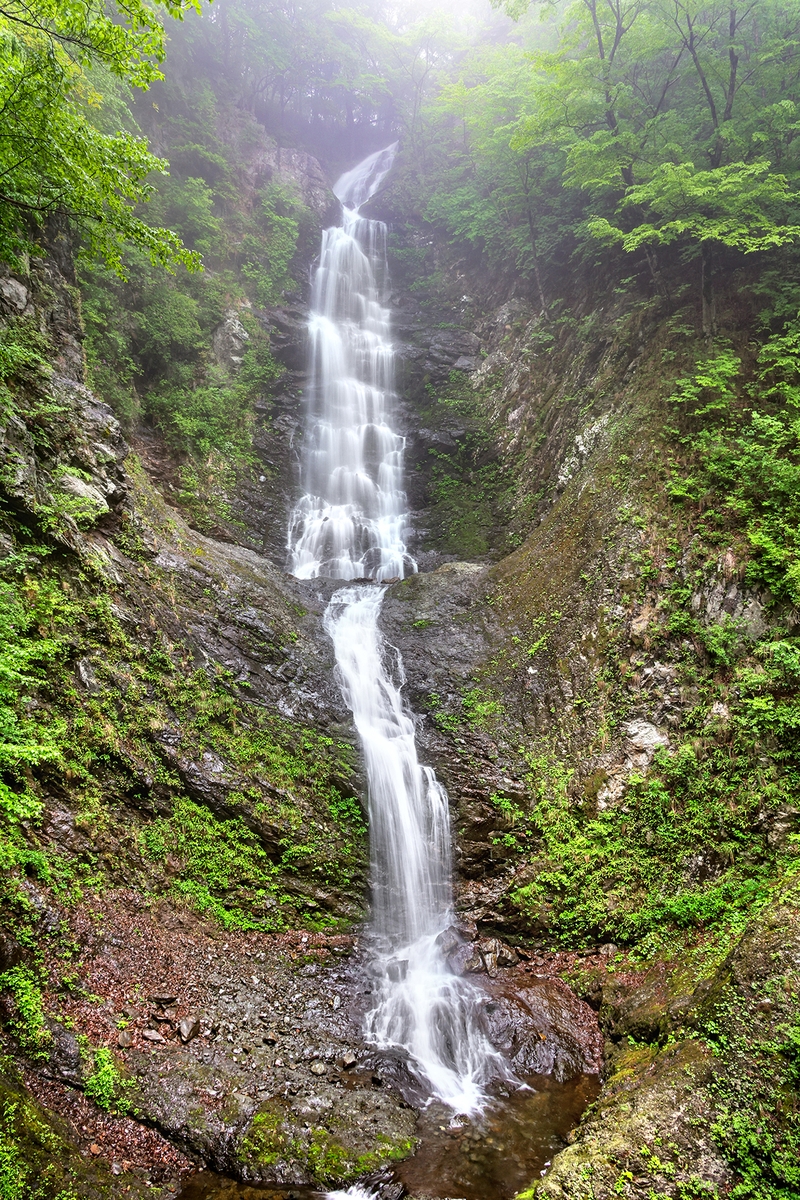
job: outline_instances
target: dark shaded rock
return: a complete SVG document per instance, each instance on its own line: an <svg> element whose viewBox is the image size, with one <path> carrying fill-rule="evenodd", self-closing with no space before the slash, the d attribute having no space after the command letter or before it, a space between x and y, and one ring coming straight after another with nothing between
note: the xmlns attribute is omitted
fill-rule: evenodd
<svg viewBox="0 0 800 1200"><path fill-rule="evenodd" d="M179 998L174 991L163 990L163 991L150 994L148 998L151 1002L164 1008L175 1003Z"/></svg>
<svg viewBox="0 0 800 1200"><path fill-rule="evenodd" d="M22 962L24 957L24 953L22 948L12 934L8 931L0 929L0 972L4 972Z"/></svg>
<svg viewBox="0 0 800 1200"><path fill-rule="evenodd" d="M540 978L520 985L495 983L483 1007L484 1019L490 1040L508 1059L519 1074L552 1074L559 1083L580 1074L597 1074L602 1065L602 1041L593 1015L587 1004L577 998L563 981L553 978Z"/></svg>
<svg viewBox="0 0 800 1200"><path fill-rule="evenodd" d="M80 1084L83 1074L80 1047L74 1034L63 1026L60 1022L48 1021L47 1023L52 1039L48 1052L48 1073L73 1085Z"/></svg>

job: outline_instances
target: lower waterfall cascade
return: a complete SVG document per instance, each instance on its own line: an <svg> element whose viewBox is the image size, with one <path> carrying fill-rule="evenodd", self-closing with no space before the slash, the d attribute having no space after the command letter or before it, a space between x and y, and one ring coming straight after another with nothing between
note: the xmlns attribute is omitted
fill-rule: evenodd
<svg viewBox="0 0 800 1200"><path fill-rule="evenodd" d="M374 195L392 165L396 144L375 153L339 178L333 190L343 207L342 225L325 230L314 283L310 321L311 371L309 426L302 454L301 475L307 490L291 514L288 537L289 570L303 580L321 577L351 582L333 593L323 620L334 646L339 681L362 744L368 780L371 872L374 1003L366 1018L368 1039L379 1049L404 1051L410 1068L432 1095L457 1113L474 1114L486 1104L486 1085L494 1078L514 1078L483 1032L478 1019L481 990L449 969L446 958L454 928L448 799L432 770L418 763L412 718L402 700L402 663L388 654L377 627L385 589L375 585L417 571L405 545L406 499L402 486L404 438L393 429L394 359L386 300L386 225L360 216L358 209Z"/></svg>

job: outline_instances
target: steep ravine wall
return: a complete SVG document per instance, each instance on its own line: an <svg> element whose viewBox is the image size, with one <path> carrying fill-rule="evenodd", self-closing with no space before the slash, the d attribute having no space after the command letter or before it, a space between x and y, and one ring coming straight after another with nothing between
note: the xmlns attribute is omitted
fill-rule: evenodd
<svg viewBox="0 0 800 1200"><path fill-rule="evenodd" d="M34 329L38 357L8 376L1 439L3 584L13 646L48 641L27 663L16 706L49 753L3 775L29 811L8 828L3 906L4 1091L13 1110L11 1149L31 1170L50 1164L53 1184L89 1195L174 1194L198 1161L245 1178L305 1183L354 1177L410 1152L416 1115L392 1084L402 1083L361 1044L352 930L364 913L366 846L355 741L319 622L328 590L285 578L282 540L302 422L303 308L267 313L285 373L265 402L257 444L273 472L242 484L238 511L247 547L194 532L129 453L113 413L84 386L80 322L66 253L0 280L4 325ZM545 321L502 284L464 302L464 282L437 246L440 285L426 297L395 261L395 306L419 575L390 588L383 613L385 635L402 653L424 761L434 765L450 791L456 834L459 913L471 948L469 966L499 990L541 980L541 997L562 977L596 1010L606 1042L604 1091L532 1195L698 1196L768 1175L770 1159L786 1150L795 1058L800 922L790 872L796 812L784 802L747 808L731 836L714 781L740 766L741 671L757 669L757 640L777 627L797 632L797 616L745 585L739 547L707 544L665 494L664 356L676 340L660 303L597 297ZM535 1070L597 1069L594 1034L577 1043L550 1013L557 1035ZM735 655L727 664L713 649L726 614L736 621ZM758 1111L764 1151L748 1149L738 1128ZM768 781L770 746L753 751ZM669 893L688 895L683 909L665 907Z"/></svg>
<svg viewBox="0 0 800 1200"><path fill-rule="evenodd" d="M751 717L769 688L761 665L773 640L798 636L800 613L746 582L747 547L734 530L726 542L706 538L696 513L671 501L666 485L680 451L668 398L687 351L686 336L696 321L691 302L671 307L657 297L606 295L543 318L521 297L489 304L470 321L453 287L451 339L472 352L448 381L429 364L420 385L441 395L451 412L472 389L482 408L484 459L499 461L507 487L504 518L481 562L451 562L392 587L383 612L385 635L401 652L423 752L449 788L457 831L458 907L490 974L497 968L497 937L546 970L560 970L598 1010L606 1039L606 1081L600 1097L531 1197L722 1195L742 1179L753 1194L778 1196L793 1154L792 1111L797 1089L789 1042L798 1023L798 895L795 882L796 787L782 766L789 745ZM721 333L736 345L748 337L748 316L731 293ZM475 512L480 472L450 478L463 512ZM796 685L775 681L773 695L796 696ZM756 1150L746 1134L756 1112L760 1123ZM399 251L419 237L412 226Z"/></svg>

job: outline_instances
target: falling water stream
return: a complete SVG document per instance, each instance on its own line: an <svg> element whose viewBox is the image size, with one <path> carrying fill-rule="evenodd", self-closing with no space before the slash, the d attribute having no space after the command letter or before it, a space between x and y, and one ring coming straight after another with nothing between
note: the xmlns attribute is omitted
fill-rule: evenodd
<svg viewBox="0 0 800 1200"><path fill-rule="evenodd" d="M381 1050L401 1050L428 1092L458 1113L471 1114L483 1107L490 1078L510 1074L482 1031L476 1015L482 996L475 985L448 969L443 946L445 933L453 924L448 800L432 771L418 763L413 722L401 699L402 663L387 654L377 627L385 588L363 583L335 591L323 619L334 646L339 680L362 743L368 780L372 894L372 926L377 998L367 1017L367 1037ZM394 367L386 296L386 226L360 216L360 207L371 198L392 165L395 145L373 154L339 179L333 190L343 205L342 224L324 232L321 257L314 283L310 329L312 347L311 420L303 455L304 495L291 515L289 534L290 571L301 578L394 580L417 569L403 542L407 522L403 475L404 438L393 429Z"/></svg>
<svg viewBox="0 0 800 1200"><path fill-rule="evenodd" d="M518 1080L484 1033L480 1013L487 996L475 983L451 970L446 959L458 937L453 909L448 799L433 771L418 762L413 719L402 700L403 668L399 655L384 644L378 624L386 586L417 570L405 544L408 520L403 482L404 437L394 429L394 360L387 303L386 225L359 215L392 167L395 145L369 156L338 180L333 190L342 204L342 224L325 231L314 281L309 326L311 362L308 423L301 461L302 496L290 516L287 544L290 572L299 578L340 580L324 614L324 626L334 645L338 679L362 744L368 782L372 901L370 932L372 991L366 1019L366 1038L378 1049L402 1058L431 1102L422 1117L420 1150L399 1174L413 1191L483 1200L512 1196L550 1156L594 1093L585 1076L565 1086L543 1077L531 1089ZM182 1193L187 1200L226 1200L230 1197L320 1195L312 1189L260 1189L200 1176ZM346 1191L328 1193L328 1200L369 1200L375 1193L357 1185ZM495 1084L508 1096L499 1109L490 1098Z"/></svg>

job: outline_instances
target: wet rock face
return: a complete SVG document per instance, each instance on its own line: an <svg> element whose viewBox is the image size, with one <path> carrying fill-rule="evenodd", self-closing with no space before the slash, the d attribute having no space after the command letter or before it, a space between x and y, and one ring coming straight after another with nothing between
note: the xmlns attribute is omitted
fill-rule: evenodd
<svg viewBox="0 0 800 1200"><path fill-rule="evenodd" d="M258 470L238 483L235 500L236 515L246 528L244 539L247 544L265 554L280 570L285 571L288 564L288 529L291 510L301 495L300 456L307 420L306 402L309 384L308 365L308 306L298 297L266 312L263 316L269 332L271 351L284 370L265 395L256 402L256 423L254 433L254 447L259 459Z"/></svg>
<svg viewBox="0 0 800 1200"><path fill-rule="evenodd" d="M341 755L329 797L355 802L355 735L333 675L333 655L320 621L325 599L294 583L257 552L194 534L148 483L131 459L117 419L82 383L82 362L71 372L48 375L33 399L21 390L16 411L10 406L0 428L0 481L8 509L0 539L3 554L15 551L18 514L21 546L43 519L42 540L56 539L67 557L48 562L64 595L73 597L79 619L65 655L77 712L105 702L111 721L130 728L123 714L152 701L154 676L139 679L130 659L181 646L180 677L226 678L228 699L245 719L236 762L230 748L196 741L198 711L180 712L170 704L149 724L145 754L133 749L127 732L119 741L121 756L101 784L105 801L115 810L115 821L94 830L69 805L80 806L81 788L67 777L50 779L41 824L58 852L81 857L98 837L126 880L136 875L142 859L119 846L131 821L136 828L157 815L168 820L178 797L187 797L224 822L241 822L255 837L268 860L278 862L301 831L328 827L332 848L348 822L331 814L328 799L310 799L292 742L314 730L331 747L350 744L350 766ZM362 829L348 843L355 853L347 879L333 865L339 851L330 850L328 869L308 852L308 871L291 869L285 893L307 908L336 909L339 919L352 919L363 912L365 849ZM26 297L25 318L53 327L52 346L58 363L65 332L80 327L70 285L55 263L34 264L25 282L6 275L5 309ZM266 713L282 731L282 750L267 736L260 757L278 753L286 768L259 767L256 728ZM114 633L100 632L84 620L98 593L102 595ZM58 408L43 437L37 414L40 403Z"/></svg>
<svg viewBox="0 0 800 1200"><path fill-rule="evenodd" d="M532 1074L553 1076L559 1083L580 1075L598 1074L602 1066L602 1041L594 1014L584 1002L580 1001L563 981L555 978L522 976L516 978L512 975L507 982L497 981L490 986L490 996L483 1008L487 1031L491 1041L506 1057L520 1077Z"/></svg>
<svg viewBox="0 0 800 1200"><path fill-rule="evenodd" d="M306 400L310 383L308 371L308 307L298 301L268 310L262 317L269 330L271 349L285 371L256 406L257 418L254 445L261 464L255 477L239 481L235 503L237 517L246 525L246 543L265 552L276 565L286 568L289 513L301 493L299 458L307 421ZM452 370L468 373L478 366L481 339L469 329L437 329L419 305L411 311L393 311L393 331L397 339L397 429L406 436L406 487L411 515L409 537L412 553L418 554L424 571L437 566L447 557L434 547L422 550L429 521L428 509L431 502L431 472L436 452L457 451L467 432L463 416L441 405L434 421L420 423L419 406L430 406L429 384L445 384ZM235 371L242 343L235 316L227 317L214 336L217 359Z"/></svg>

